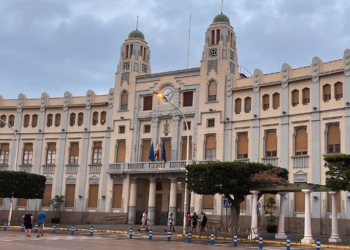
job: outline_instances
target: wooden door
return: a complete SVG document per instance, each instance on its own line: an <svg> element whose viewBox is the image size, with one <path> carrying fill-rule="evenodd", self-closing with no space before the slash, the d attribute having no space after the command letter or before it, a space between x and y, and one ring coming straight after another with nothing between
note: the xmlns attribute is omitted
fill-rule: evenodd
<svg viewBox="0 0 350 250"><path fill-rule="evenodd" d="M156 194L156 198L155 211L155 225L161 225L161 219L162 203L162 194Z"/></svg>

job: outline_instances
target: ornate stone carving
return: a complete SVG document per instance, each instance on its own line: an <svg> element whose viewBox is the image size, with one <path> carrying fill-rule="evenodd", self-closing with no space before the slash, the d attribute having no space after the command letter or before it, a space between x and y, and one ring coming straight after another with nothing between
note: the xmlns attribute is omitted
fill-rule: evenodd
<svg viewBox="0 0 350 250"><path fill-rule="evenodd" d="M67 91L66 91L64 95L64 97L63 110L66 111L68 110L68 108L70 101L71 97L71 93Z"/></svg>
<svg viewBox="0 0 350 250"><path fill-rule="evenodd" d="M345 50L344 55L344 75L348 77L349 75L350 77L350 49L346 49L348 50Z"/></svg>
<svg viewBox="0 0 350 250"><path fill-rule="evenodd" d="M166 121L163 123L163 132L166 137L170 132L171 130L171 124L168 120L164 120Z"/></svg>
<svg viewBox="0 0 350 250"><path fill-rule="evenodd" d="M160 91L166 87L170 87L169 86L173 88L174 89L175 89L175 85L173 83L169 82L166 82L162 84L158 87L158 91Z"/></svg>
<svg viewBox="0 0 350 250"><path fill-rule="evenodd" d="M91 105L93 100L94 92L92 90L88 90L86 97L86 109L89 110L91 109Z"/></svg>
<svg viewBox="0 0 350 250"><path fill-rule="evenodd" d="M319 79L320 67L320 59L318 57L314 57L312 61L312 66L311 64L312 72L312 82L314 83L318 83Z"/></svg>
<svg viewBox="0 0 350 250"><path fill-rule="evenodd" d="M26 99L26 96L25 95L21 93L21 94L18 95L17 111L18 113L22 112L22 108Z"/></svg>
<svg viewBox="0 0 350 250"><path fill-rule="evenodd" d="M47 101L49 98L48 94L44 92L43 94L42 92L40 106L40 111L43 112L45 111L45 107L47 103Z"/></svg>
<svg viewBox="0 0 350 250"><path fill-rule="evenodd" d="M112 88L109 90L108 99L108 108L111 109L113 108L114 94L114 88Z"/></svg>
<svg viewBox="0 0 350 250"><path fill-rule="evenodd" d="M153 117L155 118L152 118L152 123L158 124L159 120L157 117Z"/></svg>
<svg viewBox="0 0 350 250"><path fill-rule="evenodd" d="M259 84L261 83L261 79L262 71L260 69L256 69L254 70L253 79L253 90L255 93L259 92Z"/></svg>
<svg viewBox="0 0 350 250"><path fill-rule="evenodd" d="M282 79L281 80L282 88L287 88L288 86L289 72L290 66L286 63L282 65L281 74Z"/></svg>
<svg viewBox="0 0 350 250"><path fill-rule="evenodd" d="M229 73L226 77L226 95L228 96L232 96L233 80L233 74Z"/></svg>

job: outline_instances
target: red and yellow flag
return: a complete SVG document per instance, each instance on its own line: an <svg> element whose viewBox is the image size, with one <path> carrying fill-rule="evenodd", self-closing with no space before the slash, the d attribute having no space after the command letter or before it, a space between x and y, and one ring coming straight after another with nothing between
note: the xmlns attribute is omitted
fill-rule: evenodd
<svg viewBox="0 0 350 250"><path fill-rule="evenodd" d="M159 158L159 145L157 142L156 147L155 154L155 158L158 162Z"/></svg>

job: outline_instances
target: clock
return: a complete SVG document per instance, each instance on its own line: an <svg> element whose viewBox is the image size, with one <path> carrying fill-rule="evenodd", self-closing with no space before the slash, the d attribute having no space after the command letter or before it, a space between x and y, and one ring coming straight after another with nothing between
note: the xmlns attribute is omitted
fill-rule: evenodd
<svg viewBox="0 0 350 250"><path fill-rule="evenodd" d="M163 93L165 100L169 102L173 97L173 90L169 88L166 88L163 92Z"/></svg>

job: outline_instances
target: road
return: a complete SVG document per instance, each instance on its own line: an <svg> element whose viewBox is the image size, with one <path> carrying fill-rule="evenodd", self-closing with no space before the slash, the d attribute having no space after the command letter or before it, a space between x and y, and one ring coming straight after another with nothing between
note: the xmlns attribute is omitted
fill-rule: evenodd
<svg viewBox="0 0 350 250"><path fill-rule="evenodd" d="M88 234L81 234L71 235L67 232L54 234L45 234L44 237L36 238L34 233L32 233L32 237L25 237L24 233L11 231L0 231L0 246L1 250L20 250L24 249L29 250L45 249L52 250L76 250L97 249L101 250L115 248L125 250L151 250L160 249L179 250L192 249L190 250L223 249L232 248L232 242L215 242L214 246L210 245L210 241L206 239L193 239L193 243L188 243L186 239L175 237L169 243L166 236L162 236L154 237L153 241L149 241L147 235L135 235L133 239L128 239L126 235L108 234L103 233L92 236L88 236ZM255 243L251 244L245 243L241 243L236 249L258 249L258 245ZM264 245L264 250L280 250L287 248L284 246L278 246ZM310 247L293 247L290 249L315 249Z"/></svg>

